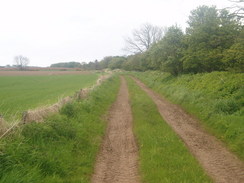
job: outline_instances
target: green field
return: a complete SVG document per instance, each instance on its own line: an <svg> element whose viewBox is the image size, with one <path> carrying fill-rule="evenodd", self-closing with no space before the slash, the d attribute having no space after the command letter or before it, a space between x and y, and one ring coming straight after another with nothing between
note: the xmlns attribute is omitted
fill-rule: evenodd
<svg viewBox="0 0 244 183"><path fill-rule="evenodd" d="M194 75L187 74L175 77L167 73L159 72L134 72L133 75L137 77L150 87L170 100L175 103L181 105L184 109L198 118L206 129L227 144L230 149L239 155L240 159L244 159L244 106L244 73L217 72L197 74Z"/></svg>
<svg viewBox="0 0 244 183"><path fill-rule="evenodd" d="M50 75L32 76L0 76L0 113L6 120L11 121L18 119L20 119L23 111L45 105L51 104L56 102L63 97L73 95L77 91L83 88L93 85L98 78L99 74L95 73L90 74L68 75L56 75L48 76Z"/></svg>

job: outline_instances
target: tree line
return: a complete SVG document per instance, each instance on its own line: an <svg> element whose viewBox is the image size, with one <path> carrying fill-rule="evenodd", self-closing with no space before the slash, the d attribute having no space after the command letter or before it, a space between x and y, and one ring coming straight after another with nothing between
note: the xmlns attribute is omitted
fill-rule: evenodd
<svg viewBox="0 0 244 183"><path fill-rule="evenodd" d="M63 62L51 64L50 67L54 68L58 67L59 68L77 68L81 67L81 63L73 61L71 62Z"/></svg>
<svg viewBox="0 0 244 183"><path fill-rule="evenodd" d="M244 72L244 34L243 17L241 13L232 13L227 9L218 10L215 6L201 6L191 11L191 12L187 22L189 26L183 31L179 26L175 25L164 29L154 26L150 24L146 24L132 33L132 36L126 39L126 49L132 53L130 56L109 56L100 61L91 62L87 64L82 64L82 67L88 69L102 69L106 68L115 69L133 70L137 71L158 70L169 72L174 75L177 75L183 73L196 73L218 71L223 71ZM241 5L239 9L243 9ZM239 2L243 4L242 0Z"/></svg>

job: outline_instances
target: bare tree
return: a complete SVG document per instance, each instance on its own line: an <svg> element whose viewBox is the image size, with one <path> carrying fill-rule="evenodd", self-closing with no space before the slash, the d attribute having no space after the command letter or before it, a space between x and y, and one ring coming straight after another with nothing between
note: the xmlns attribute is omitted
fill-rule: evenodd
<svg viewBox="0 0 244 183"><path fill-rule="evenodd" d="M231 16L232 15L236 17L241 20L244 19L244 0L228 0L233 3L235 3L230 7L225 8L232 11L232 12Z"/></svg>
<svg viewBox="0 0 244 183"><path fill-rule="evenodd" d="M135 29L132 33L132 37L129 37L125 38L126 45L124 49L126 51L132 53L141 53L149 49L153 43L155 43L162 39L164 30L161 28L147 23L147 24L142 25L139 29Z"/></svg>
<svg viewBox="0 0 244 183"><path fill-rule="evenodd" d="M18 70L25 70L25 69L29 63L29 59L28 58L21 55L17 56L14 57L14 61L15 65L20 69Z"/></svg>

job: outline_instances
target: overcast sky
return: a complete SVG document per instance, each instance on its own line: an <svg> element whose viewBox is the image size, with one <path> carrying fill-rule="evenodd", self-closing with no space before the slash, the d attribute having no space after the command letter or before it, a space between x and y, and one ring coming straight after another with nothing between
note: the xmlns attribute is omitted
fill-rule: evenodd
<svg viewBox="0 0 244 183"><path fill-rule="evenodd" d="M8 64L12 65L14 56L22 54L30 59L30 65L37 66L48 66L53 63L70 61L85 62L93 61L96 59L100 60L105 56L111 56L127 54L121 49L125 46L124 38L130 35L133 30L145 23L149 23L163 27L177 24L184 29L187 25L186 22L191 11L200 5L215 5L219 8L230 6L231 3L227 0L0 0L0 65L4 66Z"/></svg>

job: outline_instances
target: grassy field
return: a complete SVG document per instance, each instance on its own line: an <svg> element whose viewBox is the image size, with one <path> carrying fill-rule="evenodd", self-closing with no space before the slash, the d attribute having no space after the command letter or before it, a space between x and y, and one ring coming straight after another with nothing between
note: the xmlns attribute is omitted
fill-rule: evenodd
<svg viewBox="0 0 244 183"><path fill-rule="evenodd" d="M239 155L240 159L244 159L244 106L244 89L243 85L244 81L244 74L242 73L217 72L192 75L185 75L174 77L166 73L158 72L138 72L132 74L137 77L150 87L173 102L181 105L184 109L198 118L206 129L227 144L230 149Z"/></svg>
<svg viewBox="0 0 244 183"><path fill-rule="evenodd" d="M0 113L3 117L9 121L12 121L21 117L23 111L35 108L39 106L50 104L57 102L61 97L72 95L77 91L82 88L90 86L95 83L99 75L100 74L94 73L89 74L63 75L41 75L19 76L0 76Z"/></svg>
<svg viewBox="0 0 244 183"><path fill-rule="evenodd" d="M136 136L139 146L139 159L140 173L142 178L142 182L152 183L161 182L167 183L176 182L211 182L210 178L206 174L181 140L173 131L162 118L158 111L156 106L152 100L137 86L135 84L131 79L127 79L129 87L130 94L130 98L132 109L134 125L134 132Z"/></svg>
<svg viewBox="0 0 244 183"><path fill-rule="evenodd" d="M116 98L119 86L119 81L118 77L113 77L106 81L92 92L87 99L70 104L68 104L62 108L61 113L50 117L43 123L32 123L24 126L14 133L1 140L0 147L0 183L36 183L79 182L86 183L90 182L90 177L92 173L95 159L106 127L105 116L109 108Z"/></svg>

